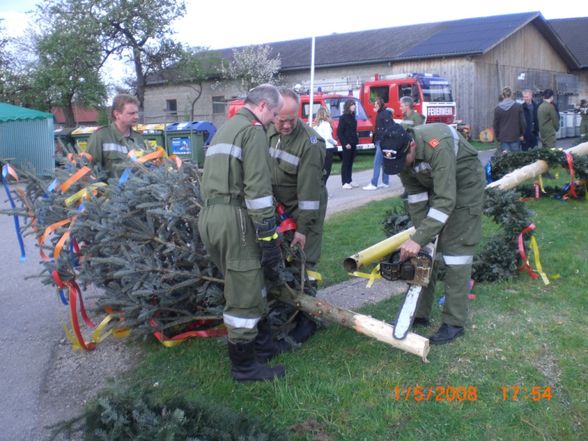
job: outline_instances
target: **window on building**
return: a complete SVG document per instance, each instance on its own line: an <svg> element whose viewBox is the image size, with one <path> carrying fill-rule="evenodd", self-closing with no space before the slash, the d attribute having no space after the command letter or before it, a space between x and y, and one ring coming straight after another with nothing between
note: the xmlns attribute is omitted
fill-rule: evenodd
<svg viewBox="0 0 588 441"><path fill-rule="evenodd" d="M226 113L226 105L227 101L224 96L213 96L212 99L212 106L213 114L222 114Z"/></svg>
<svg viewBox="0 0 588 441"><path fill-rule="evenodd" d="M167 100L166 101L166 110L165 108L166 113L170 114L177 115L177 100L175 99L169 99Z"/></svg>

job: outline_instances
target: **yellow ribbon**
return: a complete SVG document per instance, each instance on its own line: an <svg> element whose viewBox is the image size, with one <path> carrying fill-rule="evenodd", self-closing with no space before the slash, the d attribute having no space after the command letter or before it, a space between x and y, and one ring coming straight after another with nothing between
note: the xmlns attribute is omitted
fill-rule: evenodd
<svg viewBox="0 0 588 441"><path fill-rule="evenodd" d="M311 278L317 281L317 282L321 282L323 281L322 276L321 274L315 271L307 270L307 275Z"/></svg>
<svg viewBox="0 0 588 441"><path fill-rule="evenodd" d="M546 191L545 191L543 182L542 175L539 175L538 177L540 189L542 193L546 193Z"/></svg>
<svg viewBox="0 0 588 441"><path fill-rule="evenodd" d="M69 207L81 199L87 198L90 191L92 191L97 188L106 186L107 184L103 182L98 182L100 183L95 183L90 185L79 191L73 195L65 199L65 205Z"/></svg>
<svg viewBox="0 0 588 441"><path fill-rule="evenodd" d="M367 273L361 272L355 271L357 272L348 273L349 275L357 277L364 278L368 279L368 282L366 286L367 288L371 288L376 280L380 279L382 278L380 272L380 266L378 263L369 274Z"/></svg>
<svg viewBox="0 0 588 441"><path fill-rule="evenodd" d="M539 250L538 243L535 236L531 236L530 245L534 255L534 259L536 271L541 277L545 285L549 285L550 283L549 279L543 271L540 259L540 255Z"/></svg>

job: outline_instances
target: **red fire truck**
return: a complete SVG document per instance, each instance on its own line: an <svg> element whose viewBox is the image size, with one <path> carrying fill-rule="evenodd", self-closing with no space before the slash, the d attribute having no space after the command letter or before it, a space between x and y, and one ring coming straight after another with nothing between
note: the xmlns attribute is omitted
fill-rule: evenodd
<svg viewBox="0 0 588 441"><path fill-rule="evenodd" d="M313 96L313 115L316 115L317 110L322 106L328 110L332 118L333 136L338 142L336 134L339 118L343 113L344 105L347 100L354 100L356 105L356 111L357 127L359 142L357 149L360 150L373 149L374 147L372 140L373 128L372 120L366 112L361 102L357 97L335 94L326 94L318 93ZM300 98L301 103L298 116L307 123L310 112L310 99L309 95L302 95ZM244 105L244 99L238 99L229 102L227 117L230 118ZM340 152L342 150L341 146L337 145Z"/></svg>
<svg viewBox="0 0 588 441"><path fill-rule="evenodd" d="M394 118L398 121L402 119L402 115L400 111L400 99L406 96L411 97L415 104L415 110L425 116L427 123L440 122L448 124L454 124L456 115L456 104L453 99L450 85L447 80L435 74L411 73L382 76L375 74L374 79L362 83L359 92L359 97L371 120L375 120L373 105L377 97L382 97L388 107L394 110Z"/></svg>

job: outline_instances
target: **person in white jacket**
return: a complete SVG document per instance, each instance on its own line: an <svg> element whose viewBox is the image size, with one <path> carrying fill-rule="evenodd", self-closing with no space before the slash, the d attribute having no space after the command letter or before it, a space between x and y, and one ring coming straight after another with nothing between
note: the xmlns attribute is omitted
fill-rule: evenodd
<svg viewBox="0 0 588 441"><path fill-rule="evenodd" d="M326 154L324 168L325 172L324 177L325 184L330 175L332 166L333 156L337 151L337 143L333 136L330 115L326 108L320 107L317 112L314 120L312 126L319 135L325 140L326 148Z"/></svg>

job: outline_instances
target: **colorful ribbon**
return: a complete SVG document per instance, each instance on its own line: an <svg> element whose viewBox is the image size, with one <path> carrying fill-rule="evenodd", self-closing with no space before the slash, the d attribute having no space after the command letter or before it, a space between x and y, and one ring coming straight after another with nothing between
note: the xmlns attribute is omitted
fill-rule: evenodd
<svg viewBox="0 0 588 441"><path fill-rule="evenodd" d="M213 328L205 330L201 330L189 331L182 333L168 339L161 331L155 331L153 334L162 345L169 348L174 347L193 337L218 337L227 335L227 331L223 323ZM196 324L202 325L208 322L213 322L218 320L216 319L212 319L208 320L198 320ZM149 323L154 328L156 328L156 323L154 319L151 319Z"/></svg>
<svg viewBox="0 0 588 441"><path fill-rule="evenodd" d="M2 180L4 188L11 206L15 210L16 206L11 194L8 184L8 176L13 177L18 183L18 176L12 167L8 164L4 164L2 171ZM24 246L24 243L21 231L19 217L15 214L13 217L18 242L21 254L20 257L20 262L26 262L26 254Z"/></svg>
<svg viewBox="0 0 588 441"><path fill-rule="evenodd" d="M379 264L368 274L369 273L360 272L356 271L348 274L352 276L368 279L368 282L366 286L367 288L371 288L376 280L381 279L382 277L380 273L380 266Z"/></svg>
<svg viewBox="0 0 588 441"><path fill-rule="evenodd" d="M575 187L576 187L575 180L575 175L573 161L573 156L570 152L564 151L566 158L570 175L570 184L569 189L565 196L571 197L576 199L578 198Z"/></svg>
<svg viewBox="0 0 588 441"><path fill-rule="evenodd" d="M536 271L532 268L526 255L524 243L524 235L531 232L537 228L534 224L531 224L524 228L518 237L518 245L519 251L522 261L522 265L519 269L519 272L527 271L530 277L534 280L540 277L545 285L549 285L550 283L549 279L543 271L540 256L538 244L535 236L531 236L530 245L533 252Z"/></svg>

